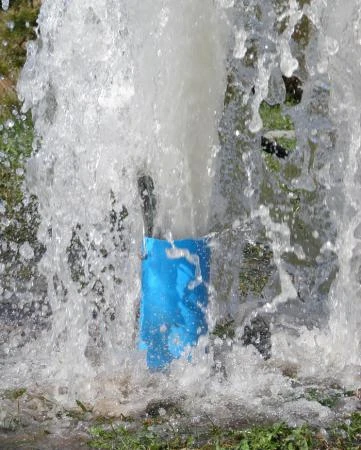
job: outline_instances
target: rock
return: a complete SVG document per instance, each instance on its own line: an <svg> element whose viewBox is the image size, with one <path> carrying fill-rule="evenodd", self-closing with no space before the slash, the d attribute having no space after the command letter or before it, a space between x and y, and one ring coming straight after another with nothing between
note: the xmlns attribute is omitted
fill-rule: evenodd
<svg viewBox="0 0 361 450"><path fill-rule="evenodd" d="M271 358L271 334L270 330L269 325L263 317L259 316L251 319L250 324L244 327L244 333L242 337L242 341L244 345L253 345L261 354L265 360Z"/></svg>

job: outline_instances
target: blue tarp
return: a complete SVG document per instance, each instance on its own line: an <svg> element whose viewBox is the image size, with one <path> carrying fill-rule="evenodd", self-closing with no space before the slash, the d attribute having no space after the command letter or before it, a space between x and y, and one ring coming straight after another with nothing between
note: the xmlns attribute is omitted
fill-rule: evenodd
<svg viewBox="0 0 361 450"><path fill-rule="evenodd" d="M157 370L165 368L173 359L188 355L184 353L188 347L196 344L199 337L207 332L206 311L208 300L207 286L209 282L210 270L210 250L206 239L194 239L176 240L171 243L164 240L146 237L144 241L142 268L142 287L139 324L139 348L147 351L147 364L150 369Z"/></svg>

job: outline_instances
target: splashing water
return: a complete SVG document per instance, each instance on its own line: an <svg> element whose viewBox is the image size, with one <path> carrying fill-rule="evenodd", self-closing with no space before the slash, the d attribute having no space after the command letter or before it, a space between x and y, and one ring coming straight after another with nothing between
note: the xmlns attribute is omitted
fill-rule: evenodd
<svg viewBox="0 0 361 450"><path fill-rule="evenodd" d="M302 383L331 380L354 389L360 384L360 223L360 100L361 1L259 1L161 0L136 2L107 0L91 1L45 0L39 13L39 39L28 46L28 57L18 88L25 110L31 109L38 138L26 170L26 188L37 197L41 220L37 236L47 249L39 264L51 310L48 327L20 350L12 341L5 350L7 367L2 376L4 385L40 383L59 404L72 404L77 397L90 402L98 413L119 415L142 411L153 398L180 398L184 409L195 415L204 413L221 417L252 414L293 421L312 416L314 421L326 422L334 414L326 407L305 399ZM210 333L194 348L192 361L174 360L167 374L148 374L143 355L136 347L141 240L143 236L143 220L136 180L144 174L152 176L157 203L154 227L156 234L178 238L210 235L213 257L208 318ZM268 136L291 136L297 142L284 159L262 152L260 145L268 126ZM295 101L296 88L288 88L296 79L302 83L302 99ZM19 249L24 259L33 257L30 244ZM222 323L231 324L232 329L216 333Z"/></svg>
<svg viewBox="0 0 361 450"><path fill-rule="evenodd" d="M2 0L2 9L6 11L7 9L8 11L9 5L9 0Z"/></svg>

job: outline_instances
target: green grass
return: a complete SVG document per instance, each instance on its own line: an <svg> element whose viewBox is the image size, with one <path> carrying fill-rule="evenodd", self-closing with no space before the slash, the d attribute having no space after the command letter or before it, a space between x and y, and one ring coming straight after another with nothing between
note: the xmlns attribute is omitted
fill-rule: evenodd
<svg viewBox="0 0 361 450"><path fill-rule="evenodd" d="M88 444L91 448L121 450L159 450L182 449L221 450L231 449L238 450L302 450L323 449L356 450L361 448L361 416L360 412L355 412L343 422L337 424L322 432L316 428L305 425L293 428L283 423L261 426L255 426L248 429L236 429L213 426L208 429L195 429L185 432L162 428L152 425L145 425L139 429L130 428L128 425L115 427L111 425L94 426L90 430L90 439Z"/></svg>
<svg viewBox="0 0 361 450"><path fill-rule="evenodd" d="M320 404L329 408L335 408L339 402L342 398L355 396L353 391L344 391L341 389L328 390L326 392L320 389L311 388L306 390L305 398L309 400L313 400L319 402Z"/></svg>
<svg viewBox="0 0 361 450"><path fill-rule="evenodd" d="M94 427L90 430L92 438L88 445L92 448L107 449L138 450L145 449L154 450L170 448L171 442L167 443L158 435L152 431L147 427L145 427L140 430L135 432L129 431L124 427L105 429L102 427ZM182 448L180 447L173 447L174 448Z"/></svg>
<svg viewBox="0 0 361 450"><path fill-rule="evenodd" d="M292 428L282 423L267 428L263 427L256 427L237 433L240 439L239 445L232 445L227 448L236 448L240 450L306 450L312 448L313 442L313 434L310 428L306 426L296 428Z"/></svg>

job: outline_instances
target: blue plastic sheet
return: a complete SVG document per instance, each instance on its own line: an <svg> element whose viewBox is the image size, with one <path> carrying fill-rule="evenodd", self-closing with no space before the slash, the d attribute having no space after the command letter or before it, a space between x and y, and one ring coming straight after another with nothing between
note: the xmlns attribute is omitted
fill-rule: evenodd
<svg viewBox="0 0 361 450"><path fill-rule="evenodd" d="M199 337L207 332L206 309L208 301L207 285L209 281L210 271L210 250L206 239L194 239L177 240L171 243L167 241L146 237L144 241L144 258L142 262L142 287L139 324L139 348L147 351L147 364L150 369L157 370L163 369L174 359L184 356L189 346L194 346L197 342Z"/></svg>

